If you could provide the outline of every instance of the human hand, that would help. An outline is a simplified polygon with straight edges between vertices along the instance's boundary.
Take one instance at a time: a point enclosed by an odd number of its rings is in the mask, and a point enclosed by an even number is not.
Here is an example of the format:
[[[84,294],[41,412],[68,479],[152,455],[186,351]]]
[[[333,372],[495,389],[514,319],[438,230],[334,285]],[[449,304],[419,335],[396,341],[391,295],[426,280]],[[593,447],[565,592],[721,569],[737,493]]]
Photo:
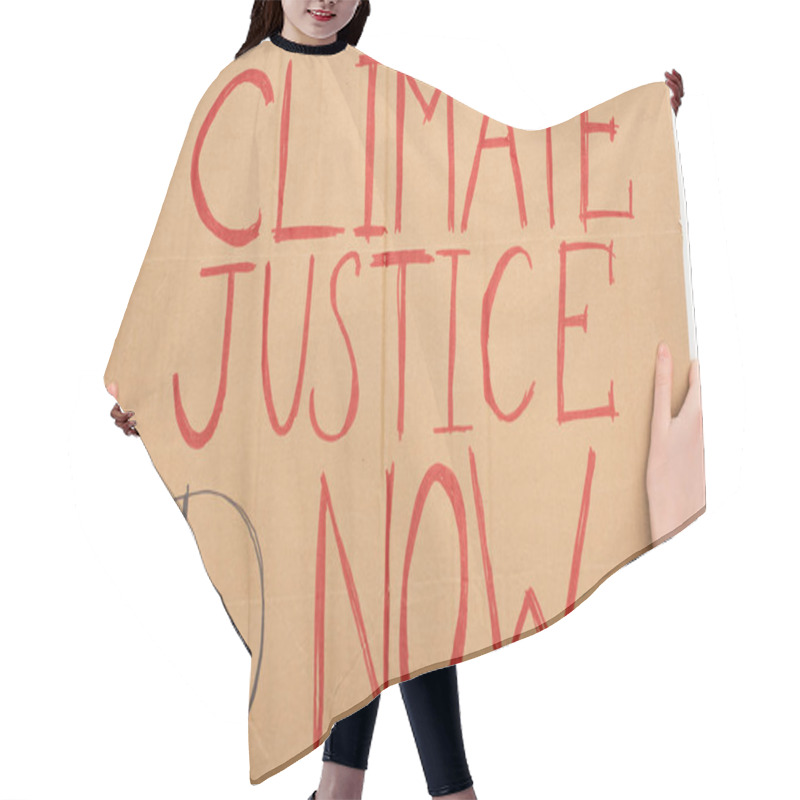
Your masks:
[[[703,434],[699,369],[698,359],[690,361],[689,389],[680,412],[674,419],[671,415],[671,403],[673,368],[669,347],[662,341],[656,361],[653,413],[651,424],[651,436],[646,478],[651,530],[651,538],[653,542],[671,533],[677,533],[677,529],[706,506]]]
[[[682,77],[674,68],[671,72],[664,72],[667,79],[665,82],[673,92],[671,103],[676,117],[681,103],[681,98],[683,97],[684,93]]]
[[[123,430],[126,435],[130,435],[141,436],[136,428],[136,421],[131,419],[134,413],[133,411],[123,412],[117,402],[111,410],[111,415],[115,420],[115,424]],[[113,397],[118,398],[118,386],[113,382],[105,387]]]

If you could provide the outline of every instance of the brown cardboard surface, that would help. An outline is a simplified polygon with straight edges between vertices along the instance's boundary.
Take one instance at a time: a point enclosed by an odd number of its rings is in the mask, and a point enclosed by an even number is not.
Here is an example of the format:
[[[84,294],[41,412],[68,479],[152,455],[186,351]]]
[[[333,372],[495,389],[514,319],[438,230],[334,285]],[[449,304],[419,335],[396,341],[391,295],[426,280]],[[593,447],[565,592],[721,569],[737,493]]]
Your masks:
[[[350,47],[329,56],[289,53],[266,40],[223,69],[198,104],[103,378],[118,383],[121,407],[135,410],[142,442],[196,537],[206,570],[252,657],[249,709],[250,780],[258,784],[323,743],[335,721],[359,709],[390,684],[482,654],[536,632],[570,612],[613,572],[651,547],[645,480],[657,343],[668,341],[674,361],[673,414],[686,396],[690,327],[676,153],[668,86],[661,82],[641,86],[544,131],[508,127]]]

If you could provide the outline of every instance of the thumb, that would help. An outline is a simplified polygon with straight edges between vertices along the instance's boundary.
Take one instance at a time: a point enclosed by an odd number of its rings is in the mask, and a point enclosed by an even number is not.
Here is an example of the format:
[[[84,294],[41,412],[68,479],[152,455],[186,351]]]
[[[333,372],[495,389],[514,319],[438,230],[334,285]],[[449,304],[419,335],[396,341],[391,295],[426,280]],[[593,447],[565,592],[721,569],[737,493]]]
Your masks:
[[[671,355],[667,342],[661,342],[658,349],[656,363],[654,390],[653,413],[651,428],[653,435],[664,435],[669,428],[671,421],[672,370],[673,371]]]

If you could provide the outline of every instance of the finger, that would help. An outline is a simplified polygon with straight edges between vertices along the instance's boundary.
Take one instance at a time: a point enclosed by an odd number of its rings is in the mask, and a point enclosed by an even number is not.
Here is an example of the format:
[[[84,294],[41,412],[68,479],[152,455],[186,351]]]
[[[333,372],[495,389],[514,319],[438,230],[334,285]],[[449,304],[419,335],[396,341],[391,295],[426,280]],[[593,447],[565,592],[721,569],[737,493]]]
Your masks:
[[[699,373],[699,363],[697,359],[693,359],[690,363],[689,374],[689,388],[682,407],[678,415],[679,419],[688,416],[694,417],[700,410],[701,406],[701,393]]]
[[[123,412],[117,403],[111,411],[110,414],[117,422],[127,422],[133,416],[134,412],[133,410]]]
[[[683,94],[682,88],[673,80],[664,81],[669,87],[674,97],[679,101]]]
[[[651,429],[652,437],[663,437],[667,432],[671,423],[672,367],[671,353],[665,342],[661,342],[657,353],[654,386],[653,417],[652,415]]]
[[[672,94],[670,101],[671,105],[676,115],[681,103],[681,96],[680,89],[674,81],[668,80],[666,82]]]
[[[672,73],[665,72],[665,75],[671,88],[674,87],[674,91],[680,96],[683,96],[684,92],[682,78],[676,70],[673,70]]]
[[[699,362],[697,358],[690,360],[689,371],[689,382],[690,390],[700,391]]]
[[[112,409],[110,413],[112,417],[116,420],[121,421],[125,421],[133,415],[134,411],[123,412],[117,404]]]

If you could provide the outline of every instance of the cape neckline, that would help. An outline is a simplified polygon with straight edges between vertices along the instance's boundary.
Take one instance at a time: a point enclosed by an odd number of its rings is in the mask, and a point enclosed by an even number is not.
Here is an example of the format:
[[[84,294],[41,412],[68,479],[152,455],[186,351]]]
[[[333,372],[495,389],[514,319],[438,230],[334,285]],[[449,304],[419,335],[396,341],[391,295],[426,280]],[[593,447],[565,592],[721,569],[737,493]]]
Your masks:
[[[276,32],[270,37],[270,41],[276,46],[293,53],[300,53],[312,55],[326,55],[338,53],[345,49],[348,43],[345,38],[337,38],[337,40],[331,43],[322,45],[310,45],[297,43],[282,36],[280,33]]]

